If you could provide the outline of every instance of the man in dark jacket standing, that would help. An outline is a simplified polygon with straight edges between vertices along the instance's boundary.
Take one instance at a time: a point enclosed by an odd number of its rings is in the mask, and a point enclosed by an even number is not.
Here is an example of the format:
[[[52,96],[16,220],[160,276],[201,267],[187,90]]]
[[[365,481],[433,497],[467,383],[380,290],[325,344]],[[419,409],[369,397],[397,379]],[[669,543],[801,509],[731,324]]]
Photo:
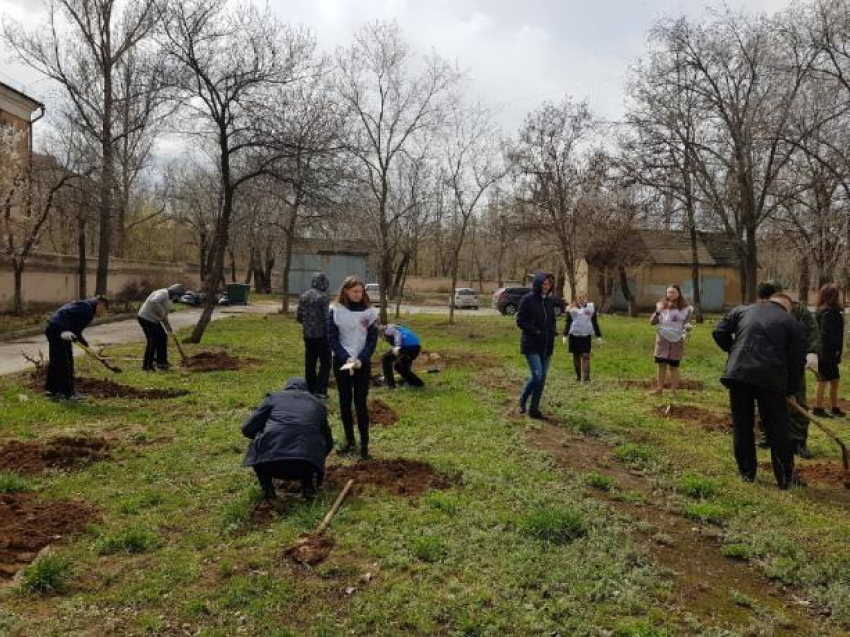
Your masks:
[[[522,298],[516,316],[516,324],[521,330],[521,352],[526,358],[531,372],[519,400],[519,412],[525,414],[529,397],[528,414],[531,418],[539,419],[543,417],[539,409],[539,405],[545,385],[549,366],[554,347],[556,324],[553,301],[550,296],[553,286],[553,279],[551,275],[539,271],[534,277],[532,291]]]
[[[305,377],[310,392],[321,398],[326,398],[328,381],[331,363],[331,352],[327,335],[327,323],[330,297],[327,293],[329,282],[326,276],[322,273],[316,273],[311,282],[311,289],[301,295],[296,313],[296,320],[302,324],[303,336],[305,347]],[[319,362],[319,369],[317,375],[316,366]]]
[[[103,317],[108,309],[108,300],[104,297],[100,296],[95,298],[77,301],[63,305],[48,318],[45,334],[48,340],[49,356],[45,393],[47,397],[55,399],[81,400],[85,397],[75,393],[74,380],[74,368],[72,344],[75,340],[88,347],[88,343],[82,333],[95,317]]]
[[[327,417],[326,405],[309,393],[306,381],[301,378],[289,378],[282,391],[269,394],[263,402],[242,425],[242,434],[251,439],[243,465],[253,467],[266,498],[271,501],[275,496],[272,478],[301,481],[303,497],[308,498],[315,494],[315,487],[321,486],[325,470],[325,459],[333,447],[333,440]]]
[[[799,389],[800,371],[805,363],[805,347],[802,327],[789,313],[793,302],[787,295],[776,294],[768,302],[736,307],[718,323],[712,335],[718,346],[730,354],[721,381],[729,390],[734,433],[733,438],[734,451],[740,474],[744,480],[752,482],[756,478],[757,464],[754,429],[755,403],[757,404],[770,440],[773,471],[780,489],[786,489],[798,482],[794,470],[794,461],[789,429],[790,425],[788,399],[792,399]]]

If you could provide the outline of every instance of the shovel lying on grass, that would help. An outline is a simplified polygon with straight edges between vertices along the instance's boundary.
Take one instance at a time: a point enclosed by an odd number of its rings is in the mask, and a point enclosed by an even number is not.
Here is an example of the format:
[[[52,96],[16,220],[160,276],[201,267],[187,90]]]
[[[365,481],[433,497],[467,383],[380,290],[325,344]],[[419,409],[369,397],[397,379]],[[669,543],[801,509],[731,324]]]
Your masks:
[[[799,413],[815,425],[837,444],[841,449],[844,472],[844,478],[843,483],[844,487],[850,489],[850,454],[846,445],[831,428],[813,416],[799,405],[796,401],[788,399],[788,403],[791,408]]]
[[[336,499],[333,505],[317,528],[310,534],[301,538],[283,552],[294,561],[303,564],[316,564],[324,560],[330,552],[334,542],[329,538],[324,536],[324,533],[330,525],[333,518],[354,484],[354,479],[349,479]]]
[[[106,368],[114,373],[122,373],[122,369],[109,363],[106,359],[98,355],[92,350],[78,340],[72,341],[90,357],[102,364]]]

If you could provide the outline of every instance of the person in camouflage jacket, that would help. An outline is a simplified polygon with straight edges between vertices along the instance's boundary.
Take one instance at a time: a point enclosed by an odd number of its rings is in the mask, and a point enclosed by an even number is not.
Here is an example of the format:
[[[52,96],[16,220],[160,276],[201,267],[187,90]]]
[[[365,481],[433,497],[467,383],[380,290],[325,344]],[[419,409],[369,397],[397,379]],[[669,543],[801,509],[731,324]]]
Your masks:
[[[329,285],[329,279],[322,273],[316,273],[311,282],[311,288],[301,295],[296,313],[296,320],[302,325],[303,337],[305,345],[305,376],[310,393],[322,398],[326,398],[331,362],[331,353],[327,333],[327,323],[330,298],[327,292]],[[316,369],[317,361],[319,365],[318,374]]]

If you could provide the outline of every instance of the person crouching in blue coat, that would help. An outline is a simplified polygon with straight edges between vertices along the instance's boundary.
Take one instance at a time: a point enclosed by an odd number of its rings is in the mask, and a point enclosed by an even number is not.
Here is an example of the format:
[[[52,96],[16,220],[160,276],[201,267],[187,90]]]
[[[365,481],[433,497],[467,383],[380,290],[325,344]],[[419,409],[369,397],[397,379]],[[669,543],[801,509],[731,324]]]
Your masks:
[[[521,331],[520,351],[526,357],[530,371],[530,375],[519,399],[519,410],[521,414],[528,413],[529,417],[536,419],[544,418],[539,408],[553,351],[556,331],[556,322],[553,300],[550,296],[553,286],[553,276],[539,271],[534,277],[532,291],[522,298],[516,316],[516,323]]]
[[[396,385],[393,369],[398,372],[410,387],[420,388],[424,387],[424,383],[412,370],[412,365],[421,352],[421,343],[419,337],[407,327],[393,324],[389,324],[379,327],[379,334],[393,347],[382,357],[383,373],[386,386],[391,389],[395,389]]]
[[[263,402],[242,425],[242,434],[251,440],[242,466],[253,467],[266,499],[271,501],[276,496],[272,479],[300,480],[303,496],[310,499],[315,493],[315,489],[321,486],[325,471],[325,460],[333,447],[333,440],[327,417],[327,409],[324,403],[309,392],[307,382],[302,378],[289,378],[282,391],[269,394]]]

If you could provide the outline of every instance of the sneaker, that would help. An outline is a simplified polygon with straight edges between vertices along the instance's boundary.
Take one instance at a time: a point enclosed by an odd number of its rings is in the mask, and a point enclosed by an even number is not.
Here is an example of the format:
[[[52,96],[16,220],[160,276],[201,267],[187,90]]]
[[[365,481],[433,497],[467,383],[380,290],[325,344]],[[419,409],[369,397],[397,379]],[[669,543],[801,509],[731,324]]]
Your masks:
[[[589,378],[591,377],[587,377],[583,379],[584,384],[585,383],[589,383],[591,379]]]
[[[524,404],[520,403],[518,406],[518,413],[521,415],[525,415],[527,410],[526,411],[526,407]]]
[[[743,481],[747,483],[754,483],[755,481],[755,475],[743,474],[739,474],[742,481]]]
[[[842,410],[838,407],[833,407],[830,412],[833,417],[841,418],[846,417],[847,414]]]
[[[355,450],[355,445],[352,443],[348,443],[342,446],[337,449],[337,454],[341,456],[348,456],[353,454]]]
[[[804,459],[812,459],[812,454],[805,444],[806,443],[798,443],[795,448],[795,454]]]
[[[159,371],[170,371],[171,367],[171,365],[167,363],[163,364],[156,364],[156,370]]]
[[[544,420],[545,418],[543,414],[538,410],[537,410],[531,409],[533,410],[529,410],[528,415],[531,418],[537,420]]]
[[[756,443],[758,447],[762,449],[766,449],[770,447],[770,443],[766,433],[763,432],[759,434]]]
[[[44,391],[43,393],[43,397],[49,399],[55,399],[57,396],[57,394],[51,391]]]
[[[368,448],[362,447],[361,447],[359,455],[359,460],[362,461],[368,461],[372,459],[372,458],[368,451]]]
[[[820,407],[815,407],[811,412],[813,416],[824,418],[832,418],[833,416]]]
[[[66,400],[74,402],[83,402],[87,400],[87,396],[77,393],[65,397]]]

